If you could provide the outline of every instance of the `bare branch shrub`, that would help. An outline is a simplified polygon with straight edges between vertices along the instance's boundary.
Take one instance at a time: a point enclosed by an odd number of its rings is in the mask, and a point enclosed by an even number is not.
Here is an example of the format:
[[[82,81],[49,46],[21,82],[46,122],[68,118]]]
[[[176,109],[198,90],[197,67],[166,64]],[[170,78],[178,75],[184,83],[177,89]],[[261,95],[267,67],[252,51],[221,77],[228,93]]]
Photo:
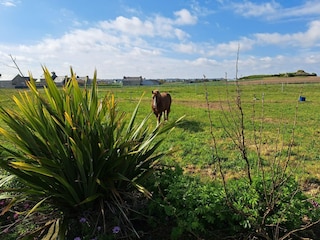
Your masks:
[[[299,103],[296,104],[293,122],[289,130],[280,122],[278,126],[275,130],[275,136],[272,140],[264,128],[266,121],[264,114],[265,108],[264,109],[265,97],[263,93],[261,97],[261,109],[260,116],[257,116],[256,105],[258,101],[255,97],[252,106],[252,118],[251,122],[253,129],[253,134],[246,133],[246,119],[248,119],[243,107],[240,84],[237,77],[238,71],[239,49],[238,47],[236,70],[236,77],[235,86],[235,94],[234,101],[230,100],[230,94],[228,88],[229,83],[226,81],[227,109],[220,100],[222,115],[220,119],[224,133],[231,139],[235,147],[239,152],[241,156],[241,160],[245,162],[245,177],[239,180],[246,180],[248,183],[248,188],[259,195],[258,200],[243,200],[239,205],[239,198],[243,198],[243,193],[239,192],[233,193],[232,183],[224,176],[229,169],[225,169],[220,157],[221,153],[213,127],[214,125],[210,111],[211,111],[208,96],[208,89],[206,88],[206,98],[208,110],[208,117],[210,124],[210,131],[213,141],[213,151],[223,184],[226,198],[226,204],[238,215],[245,219],[246,224],[244,228],[248,228],[248,234],[246,239],[266,239],[281,240],[288,239],[294,235],[311,227],[320,222],[318,219],[309,219],[308,223],[303,223],[302,218],[306,216],[301,216],[294,212],[296,207],[298,212],[299,207],[294,205],[301,202],[302,194],[298,184],[294,179],[295,163],[292,159],[292,151],[294,147],[298,148],[295,143],[295,133],[296,129]],[[287,218],[290,213],[298,217],[293,225],[288,228],[289,221]],[[291,136],[287,140],[284,135],[290,130]],[[263,152],[263,148],[268,148],[268,154]]]

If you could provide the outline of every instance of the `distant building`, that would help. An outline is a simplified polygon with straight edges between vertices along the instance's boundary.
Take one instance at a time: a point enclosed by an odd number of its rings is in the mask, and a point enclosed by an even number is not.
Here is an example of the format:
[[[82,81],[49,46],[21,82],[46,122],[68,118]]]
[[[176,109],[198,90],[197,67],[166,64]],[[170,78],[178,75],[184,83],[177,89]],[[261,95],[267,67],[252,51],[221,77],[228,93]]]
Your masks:
[[[56,77],[52,78],[57,86],[64,86],[65,83],[67,79],[67,76],[54,76]]]
[[[31,81],[30,80],[30,78],[29,77],[25,77],[18,74],[18,75],[15,76],[12,80],[12,84],[14,88],[27,88],[27,82]]]
[[[136,86],[141,85],[143,80],[142,76],[138,77],[128,77],[124,76],[122,82],[123,86]]]
[[[27,88],[27,82],[31,81],[30,80],[30,77],[25,77],[18,74],[16,76],[4,75],[0,74],[0,88]],[[41,80],[37,81],[37,79],[35,79],[33,80],[37,83],[35,84],[40,87],[44,85],[44,82],[41,82]]]
[[[12,75],[8,75],[2,74],[0,72],[0,88],[27,88],[27,82],[30,81],[30,77],[25,77],[18,74],[16,76]],[[64,86],[65,82],[69,79],[71,79],[67,76],[57,76],[55,72],[51,72],[51,77],[57,86]],[[77,76],[76,78],[80,86],[83,86],[87,84],[91,84],[92,81],[88,76],[82,77]],[[37,87],[43,87],[46,85],[46,81],[43,75],[38,79],[33,78],[35,82]]]
[[[0,74],[0,88],[14,88],[14,86],[12,84],[12,80],[14,77],[15,76],[7,75]]]
[[[155,80],[149,79],[151,80],[143,80],[141,84],[142,85],[148,86],[159,85],[161,84],[159,80]]]
[[[12,87],[15,88],[27,88],[27,82],[31,81],[30,80],[30,77],[25,77],[20,75],[16,75],[12,80]],[[33,78],[37,87],[44,87],[46,83],[45,83],[44,79],[39,79]]]
[[[52,74],[51,78],[52,78],[57,86],[64,86],[67,81],[70,80],[70,77],[66,76],[59,76],[54,72],[50,73]],[[76,76],[76,80],[77,80],[79,85],[82,86],[86,85],[91,83],[91,79],[87,76],[83,77]]]
[[[91,81],[88,76],[82,77],[77,76],[76,78],[78,82],[79,85],[82,86],[83,86],[87,84],[91,84]]]

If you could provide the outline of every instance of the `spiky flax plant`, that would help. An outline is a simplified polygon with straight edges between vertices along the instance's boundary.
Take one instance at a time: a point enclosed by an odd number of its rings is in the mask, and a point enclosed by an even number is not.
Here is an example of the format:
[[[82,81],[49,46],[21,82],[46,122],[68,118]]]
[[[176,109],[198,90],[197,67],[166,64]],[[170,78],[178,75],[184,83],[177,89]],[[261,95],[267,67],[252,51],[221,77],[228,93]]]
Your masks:
[[[127,122],[125,115],[117,110],[114,95],[108,95],[100,99],[98,95],[96,71],[91,84],[80,88],[71,68],[72,78],[65,83],[64,88],[58,88],[52,79],[49,70],[43,67],[46,85],[43,89],[39,89],[32,77],[28,84],[28,90],[20,92],[18,97],[13,97],[16,108],[10,109],[0,106],[0,115],[6,126],[0,127],[0,132],[10,144],[2,144],[0,164],[1,168],[14,175],[24,184],[22,188],[14,189],[7,189],[11,193],[6,195],[13,201],[22,196],[26,199],[32,199],[36,204],[29,213],[38,211],[42,205],[47,204],[53,207],[60,215],[45,225],[47,230],[41,229],[42,236],[64,238],[68,235],[70,220],[81,216],[85,212],[96,212],[95,221],[103,224],[103,228],[106,232],[108,221],[107,213],[113,213],[118,216],[117,223],[125,225],[134,229],[130,222],[128,200],[139,193],[150,198],[150,193],[143,186],[144,182],[154,169],[155,165],[165,153],[157,150],[164,137],[174,126],[177,122],[173,122],[153,128],[147,125],[148,114],[139,124],[135,123],[138,110],[139,102]]]

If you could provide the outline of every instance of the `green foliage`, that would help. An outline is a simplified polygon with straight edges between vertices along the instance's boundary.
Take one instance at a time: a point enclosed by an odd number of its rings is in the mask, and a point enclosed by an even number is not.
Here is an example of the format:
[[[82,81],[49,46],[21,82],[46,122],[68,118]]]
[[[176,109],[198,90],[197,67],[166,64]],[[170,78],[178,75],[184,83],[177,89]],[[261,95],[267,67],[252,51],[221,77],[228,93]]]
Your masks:
[[[173,168],[163,168],[156,177],[155,186],[148,188],[153,189],[153,200],[148,206],[148,215],[150,215],[155,219],[153,224],[156,229],[165,223],[171,232],[171,239],[182,239],[190,234],[198,239],[207,238],[214,236],[218,239],[243,235],[250,236],[268,236],[272,239],[274,232],[279,231],[280,235],[288,232],[301,226],[303,217],[316,220],[320,218],[320,210],[309,201],[305,194],[299,189],[298,184],[293,178],[289,178],[278,186],[277,189],[271,189],[274,184],[271,178],[264,179],[261,177],[254,177],[251,186],[245,178],[229,181],[227,185],[227,195],[224,189],[222,183],[209,181],[204,182],[199,178],[184,174],[181,168],[177,167]]]
[[[277,228],[281,229],[280,232],[284,233],[300,227],[302,223],[302,218],[307,216],[308,218],[317,220],[320,216],[320,212],[318,208],[313,208],[306,195],[302,193],[297,182],[292,177],[288,177],[285,181],[275,183],[271,176],[264,179],[261,177],[255,177],[251,185],[245,179],[241,179],[230,181],[228,185],[228,201],[232,202],[232,207],[236,214],[234,216],[240,225],[244,228],[250,229],[254,232],[262,231],[271,237],[275,229]]]
[[[63,215],[47,226],[49,230],[48,235],[54,236],[58,231],[62,240],[68,229],[68,220],[79,217],[90,208],[96,216],[96,221],[102,221],[106,230],[106,221],[103,217],[106,211],[113,212],[119,223],[130,225],[130,221],[127,215],[129,206],[125,206],[124,201],[130,202],[132,192],[139,192],[150,198],[150,193],[143,185],[153,171],[155,166],[164,153],[156,151],[163,140],[162,136],[174,127],[175,122],[173,122],[150,129],[146,124],[149,116],[142,120],[140,124],[135,124],[139,103],[136,107],[129,122],[126,122],[125,115],[118,111],[113,95],[107,95],[99,100],[95,73],[91,88],[81,89],[78,85],[76,78],[71,70],[72,77],[61,90],[57,88],[48,70],[44,68],[44,73],[47,87],[43,90],[38,89],[33,79],[28,83],[29,91],[21,92],[18,98],[14,95],[13,99],[18,109],[0,108],[0,117],[10,129],[0,128],[0,134],[15,146],[11,148],[1,144],[2,156],[0,163],[2,168],[18,177],[26,187],[15,189],[7,189],[12,199],[21,197],[21,193],[29,199],[37,201],[34,208],[28,214],[32,214],[45,201],[59,210]]]
[[[189,233],[200,238],[206,236],[208,237],[218,230],[222,229],[228,225],[230,214],[231,213],[225,203],[225,197],[221,184],[212,182],[204,183],[198,178],[183,174],[182,169],[177,166],[174,169],[170,168],[165,168],[160,171],[156,178],[156,184],[154,187],[153,202],[148,207],[154,218],[161,222],[166,221],[169,229],[171,229],[171,239],[179,239],[187,233]]]

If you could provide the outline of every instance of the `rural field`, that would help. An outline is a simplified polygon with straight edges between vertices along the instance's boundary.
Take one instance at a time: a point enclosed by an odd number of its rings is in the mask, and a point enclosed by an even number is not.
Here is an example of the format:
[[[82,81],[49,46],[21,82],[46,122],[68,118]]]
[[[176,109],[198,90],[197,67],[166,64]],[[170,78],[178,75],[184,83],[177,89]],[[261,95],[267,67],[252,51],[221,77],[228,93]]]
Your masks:
[[[168,122],[162,122],[159,128],[163,128],[178,120],[174,129],[166,134],[158,151],[166,151],[170,149],[170,153],[162,157],[160,162],[164,170],[163,175],[156,176],[156,184],[151,186],[154,197],[145,215],[150,214],[159,221],[148,223],[155,228],[152,239],[218,239],[223,236],[227,239],[258,239],[254,236],[264,236],[259,239],[290,239],[286,231],[278,227],[283,223],[291,232],[304,219],[306,224],[319,224],[318,212],[312,212],[316,217],[307,217],[304,211],[308,212],[312,205],[299,205],[311,202],[314,206],[320,199],[320,89],[320,77],[309,77],[305,78],[268,78],[246,81],[219,81],[195,83],[165,83],[159,86],[132,86],[98,85],[98,95],[100,99],[107,95],[114,95],[117,110],[127,116],[127,123],[137,105],[141,100],[136,118],[137,122],[143,121],[148,116],[147,125],[149,130],[157,128],[156,118],[151,111],[151,91],[157,89],[161,92],[169,92],[173,98]],[[0,89],[0,104],[3,109],[18,109],[11,98],[28,89]],[[0,136],[1,145],[12,148],[7,138]],[[237,234],[244,234],[242,229],[246,229],[251,233],[241,238]],[[226,237],[232,229],[233,238]],[[149,232],[142,227],[142,231],[148,236]],[[7,129],[5,123],[1,121],[1,127]],[[298,188],[305,195],[298,195]],[[235,210],[229,216],[229,209]],[[309,236],[319,234],[315,231]],[[162,217],[167,224],[161,222]],[[119,239],[115,237],[105,239]]]
[[[212,142],[211,127],[221,154],[226,158],[227,169],[232,170],[239,174],[239,167],[236,163],[239,154],[232,141],[226,134],[225,130],[234,128],[231,119],[226,119],[231,110],[236,114],[235,105],[237,94],[235,82],[212,82],[208,83],[184,84],[164,84],[158,87],[133,87],[111,88],[105,87],[98,89],[101,95],[111,93],[115,95],[120,110],[130,114],[142,96],[139,114],[141,118],[151,113],[151,92],[154,88],[170,92],[173,99],[169,122],[185,116],[181,124],[171,133],[163,144],[163,148],[171,148],[175,150],[173,154],[164,160],[169,163],[176,162],[191,173],[199,173],[206,177],[213,178],[214,159],[212,149]],[[246,144],[250,146],[250,150],[255,151],[253,133],[257,133],[263,142],[262,151],[265,155],[272,158],[275,149],[286,151],[285,147],[293,140],[294,142],[290,160],[296,164],[298,176],[302,181],[310,179],[320,179],[320,167],[319,163],[320,155],[320,128],[319,124],[320,118],[320,78],[315,76],[310,78],[267,79],[240,82],[241,100],[244,113],[245,123]],[[153,114],[150,118],[150,125],[156,125],[156,119]],[[299,101],[299,96],[304,96],[306,101]],[[254,118],[255,131],[252,122]]]

